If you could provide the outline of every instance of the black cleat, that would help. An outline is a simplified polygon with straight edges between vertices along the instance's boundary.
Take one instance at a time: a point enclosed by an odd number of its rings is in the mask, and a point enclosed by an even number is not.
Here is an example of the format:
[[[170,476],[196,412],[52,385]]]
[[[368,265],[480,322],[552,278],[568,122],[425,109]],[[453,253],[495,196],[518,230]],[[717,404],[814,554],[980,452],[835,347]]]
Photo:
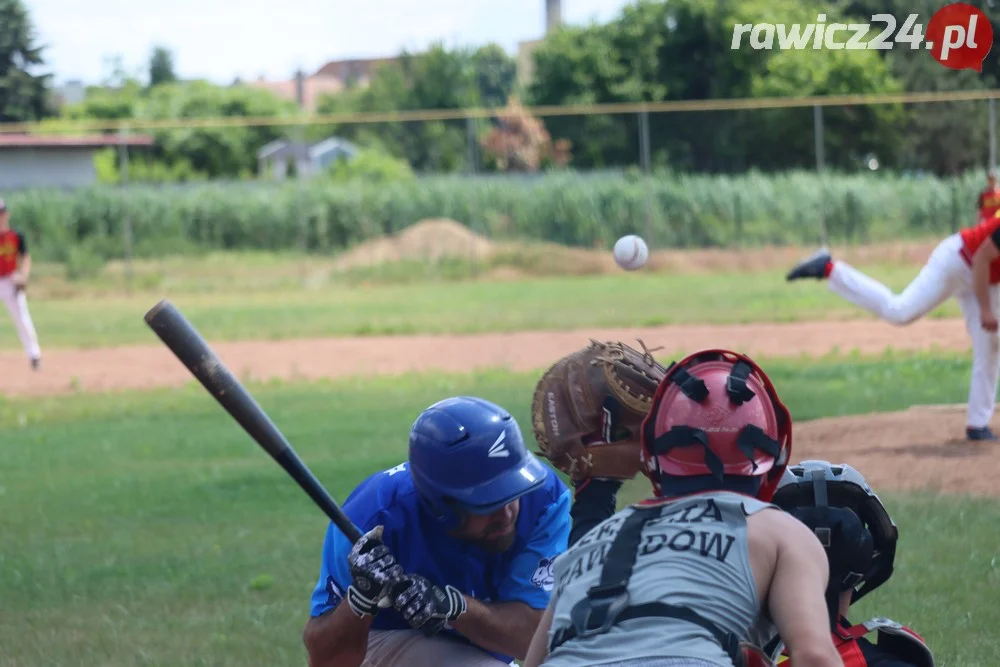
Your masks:
[[[995,441],[999,439],[989,426],[985,426],[979,428],[967,427],[966,432],[967,439],[973,441]]]
[[[817,251],[793,267],[786,277],[787,281],[805,278],[824,279],[826,276],[826,266],[831,260],[831,255],[825,248]]]
[[[32,369],[36,371],[40,370],[41,366],[41,359],[39,358],[33,358],[32,357],[31,362]]]

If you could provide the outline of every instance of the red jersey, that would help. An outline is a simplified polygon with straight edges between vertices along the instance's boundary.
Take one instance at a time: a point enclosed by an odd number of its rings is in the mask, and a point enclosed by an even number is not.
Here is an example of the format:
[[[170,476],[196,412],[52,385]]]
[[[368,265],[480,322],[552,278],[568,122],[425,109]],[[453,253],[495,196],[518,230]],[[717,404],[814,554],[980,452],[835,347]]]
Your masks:
[[[986,188],[978,195],[977,203],[980,218],[991,217],[995,215],[1000,209],[1000,187]]]
[[[16,271],[19,257],[24,255],[27,251],[26,245],[24,241],[23,235],[12,230],[8,230],[4,232],[0,232],[0,277],[4,277],[9,276]]]
[[[960,232],[963,243],[962,255],[966,262],[971,265],[975,252],[986,239],[994,235],[1000,227],[1000,212],[988,218],[982,220],[975,226],[963,228]],[[1000,257],[990,263],[990,284],[1000,283]]]

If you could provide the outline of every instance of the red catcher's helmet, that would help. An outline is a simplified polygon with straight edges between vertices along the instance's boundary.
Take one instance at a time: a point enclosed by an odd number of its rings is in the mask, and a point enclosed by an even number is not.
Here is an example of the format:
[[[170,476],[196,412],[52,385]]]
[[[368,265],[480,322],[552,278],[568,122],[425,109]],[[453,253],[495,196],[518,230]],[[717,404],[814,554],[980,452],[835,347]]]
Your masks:
[[[669,495],[669,477],[713,476],[721,483],[726,476],[760,478],[755,496],[769,502],[790,460],[792,437],[792,420],[787,408],[782,404],[770,380],[760,367],[747,356],[727,350],[713,349],[698,352],[670,365],[652,400],[652,408],[643,423],[641,433],[641,457],[644,474],[650,479],[657,496]]]

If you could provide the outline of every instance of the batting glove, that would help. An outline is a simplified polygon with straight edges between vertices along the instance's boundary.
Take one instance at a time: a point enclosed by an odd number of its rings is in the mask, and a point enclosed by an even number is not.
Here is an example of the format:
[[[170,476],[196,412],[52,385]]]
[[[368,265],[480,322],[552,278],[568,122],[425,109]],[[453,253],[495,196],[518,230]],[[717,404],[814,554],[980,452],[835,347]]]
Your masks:
[[[394,609],[415,629],[419,629],[427,636],[435,635],[467,611],[467,603],[462,593],[456,588],[450,585],[441,588],[420,575],[405,574],[390,587],[389,597],[393,602]]]
[[[405,573],[381,538],[384,527],[380,525],[363,535],[354,545],[348,556],[352,582],[347,591],[347,602],[354,613],[360,617],[368,616],[373,617],[377,615],[380,601],[386,595],[391,584]]]

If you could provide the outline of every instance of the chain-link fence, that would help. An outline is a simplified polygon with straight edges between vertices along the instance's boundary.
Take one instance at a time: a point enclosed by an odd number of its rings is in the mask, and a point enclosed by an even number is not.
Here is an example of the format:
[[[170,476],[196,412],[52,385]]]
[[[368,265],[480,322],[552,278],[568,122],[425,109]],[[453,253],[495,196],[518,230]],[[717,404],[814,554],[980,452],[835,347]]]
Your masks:
[[[655,248],[742,247],[765,245],[875,242],[940,235],[975,222],[976,198],[985,185],[985,169],[996,162],[993,91],[912,100],[785,102],[750,101],[687,103],[620,108],[475,110],[309,119],[221,119],[163,122],[90,136],[91,147],[70,145],[81,133],[70,126],[44,139],[4,134],[3,194],[11,206],[13,222],[27,233],[39,258],[61,262],[162,256],[199,249],[298,250],[331,255],[355,252],[352,261],[375,263],[403,255],[436,258],[464,249],[475,258],[488,242],[541,241],[586,248],[609,247],[624,233],[639,233]],[[376,239],[404,234],[408,249]]]

